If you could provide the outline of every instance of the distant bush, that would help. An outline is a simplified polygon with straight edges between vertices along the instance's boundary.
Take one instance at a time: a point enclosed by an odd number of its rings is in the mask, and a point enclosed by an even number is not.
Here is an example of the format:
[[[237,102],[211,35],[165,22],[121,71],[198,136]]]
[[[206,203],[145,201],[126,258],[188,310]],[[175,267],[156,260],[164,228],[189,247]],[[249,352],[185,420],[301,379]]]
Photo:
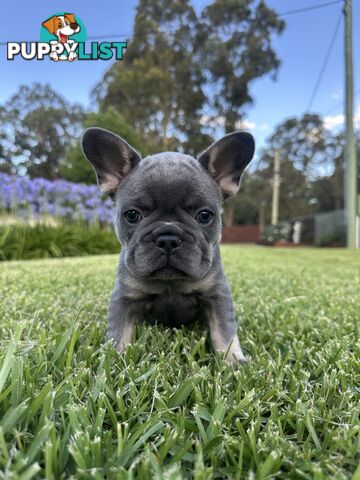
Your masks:
[[[276,225],[268,225],[265,230],[263,237],[267,242],[272,243],[279,241],[283,241],[287,242],[291,241],[291,232],[292,228],[290,222],[283,222]]]
[[[322,236],[321,237],[318,242],[320,246],[325,246],[335,244],[345,245],[346,243],[346,230],[344,225],[340,226],[335,227],[332,231],[330,231]]]
[[[24,223],[0,226],[0,260],[12,260],[76,256],[116,253],[120,251],[120,246],[114,231],[110,227],[104,228],[94,224],[89,226],[79,222],[68,225],[64,224],[54,225],[37,224],[31,225]]]

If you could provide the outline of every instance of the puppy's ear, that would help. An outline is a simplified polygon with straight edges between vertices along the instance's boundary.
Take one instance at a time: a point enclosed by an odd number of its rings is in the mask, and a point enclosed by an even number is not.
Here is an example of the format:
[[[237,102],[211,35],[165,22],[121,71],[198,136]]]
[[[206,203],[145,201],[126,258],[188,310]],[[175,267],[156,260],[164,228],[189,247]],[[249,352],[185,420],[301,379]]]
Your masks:
[[[199,162],[207,169],[209,173],[219,185],[225,198],[236,193],[239,189],[241,176],[244,170],[253,157],[255,148],[254,138],[250,133],[244,132],[236,131],[226,135],[218,141],[214,143],[198,157]]]
[[[117,188],[122,180],[130,171],[134,167],[140,162],[141,158],[138,152],[133,149],[128,143],[118,136],[107,130],[100,128],[89,128],[84,133],[82,139],[82,149],[84,154],[96,172],[98,182],[103,193],[113,197]]]
[[[71,23],[76,23],[75,16],[74,14],[68,13],[64,13],[64,17],[68,19],[70,22]]]
[[[54,16],[50,18],[42,23],[42,26],[46,28],[51,34],[55,34],[55,33],[58,28],[59,18],[56,16]]]

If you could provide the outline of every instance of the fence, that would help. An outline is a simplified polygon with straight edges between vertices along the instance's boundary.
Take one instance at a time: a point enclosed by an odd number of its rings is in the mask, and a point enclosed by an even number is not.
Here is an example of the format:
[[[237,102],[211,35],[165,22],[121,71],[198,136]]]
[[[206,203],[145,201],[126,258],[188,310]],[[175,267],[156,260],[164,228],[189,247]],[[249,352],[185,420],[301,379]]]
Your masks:
[[[260,230],[259,225],[239,225],[241,226],[224,227],[222,233],[222,243],[257,243],[260,239]]]
[[[344,210],[335,210],[333,211],[317,214],[314,217],[315,222],[314,229],[314,243],[317,245],[322,244],[326,239],[333,238],[335,243],[337,241],[341,243],[343,240],[342,238],[344,235],[346,224],[345,214]]]

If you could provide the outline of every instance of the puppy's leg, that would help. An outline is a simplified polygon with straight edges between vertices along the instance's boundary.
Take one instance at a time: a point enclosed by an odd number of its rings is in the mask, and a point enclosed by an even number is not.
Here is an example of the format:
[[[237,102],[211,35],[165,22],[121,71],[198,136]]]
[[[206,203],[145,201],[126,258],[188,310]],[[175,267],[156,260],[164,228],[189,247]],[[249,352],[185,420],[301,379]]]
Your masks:
[[[234,365],[239,363],[244,364],[247,360],[242,351],[237,334],[237,325],[235,319],[233,304],[230,293],[225,291],[218,296],[210,300],[207,306],[207,318],[209,326],[211,339],[214,350],[225,354],[225,359],[230,363]]]
[[[138,305],[128,301],[127,299],[121,296],[117,290],[115,290],[110,301],[108,319],[109,323],[108,328],[108,334],[118,352],[122,352],[131,342],[133,337],[134,327],[138,317]]]

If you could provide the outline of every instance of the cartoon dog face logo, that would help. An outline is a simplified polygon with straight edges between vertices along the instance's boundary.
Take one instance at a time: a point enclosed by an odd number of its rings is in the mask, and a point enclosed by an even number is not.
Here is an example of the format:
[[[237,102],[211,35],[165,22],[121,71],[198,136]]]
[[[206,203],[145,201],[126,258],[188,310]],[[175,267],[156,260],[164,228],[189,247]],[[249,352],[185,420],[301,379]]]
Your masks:
[[[49,43],[56,44],[56,43],[69,44],[74,43],[74,40],[68,38],[80,31],[80,26],[77,22],[74,14],[65,13],[62,15],[56,15],[43,22],[42,26],[46,28],[51,34],[56,36],[58,40],[53,40]],[[49,56],[55,61],[62,60],[66,60],[73,61],[77,56],[76,52],[70,52],[69,56],[64,55],[58,56],[56,52],[54,52]]]

